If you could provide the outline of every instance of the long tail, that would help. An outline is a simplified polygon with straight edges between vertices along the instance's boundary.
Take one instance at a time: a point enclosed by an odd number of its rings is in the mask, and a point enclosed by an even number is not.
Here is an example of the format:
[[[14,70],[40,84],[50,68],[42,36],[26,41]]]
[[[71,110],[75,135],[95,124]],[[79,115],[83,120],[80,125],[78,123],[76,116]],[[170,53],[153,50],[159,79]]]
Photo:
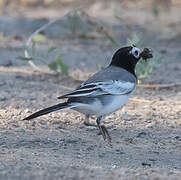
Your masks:
[[[34,113],[31,115],[23,119],[24,120],[30,120],[37,117],[50,113],[58,110],[68,108],[72,106],[66,102],[62,103],[60,103],[56,105],[49,107]]]

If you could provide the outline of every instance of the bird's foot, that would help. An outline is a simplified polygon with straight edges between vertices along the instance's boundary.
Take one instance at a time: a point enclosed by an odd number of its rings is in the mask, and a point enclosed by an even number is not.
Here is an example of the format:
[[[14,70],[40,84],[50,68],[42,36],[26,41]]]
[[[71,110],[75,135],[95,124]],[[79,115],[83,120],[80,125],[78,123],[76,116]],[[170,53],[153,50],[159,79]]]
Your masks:
[[[101,134],[102,134],[104,140],[108,142],[108,143],[112,148],[111,139],[111,138],[108,132],[108,131],[104,125],[101,125],[101,121],[103,118],[103,116],[99,116],[101,117],[98,117],[96,121],[97,123],[97,125],[99,129]]]
[[[100,129],[100,135],[101,133],[105,142],[106,140],[111,147],[112,147],[112,142],[111,144],[112,139],[108,132],[108,131],[104,125],[101,125],[99,129]]]

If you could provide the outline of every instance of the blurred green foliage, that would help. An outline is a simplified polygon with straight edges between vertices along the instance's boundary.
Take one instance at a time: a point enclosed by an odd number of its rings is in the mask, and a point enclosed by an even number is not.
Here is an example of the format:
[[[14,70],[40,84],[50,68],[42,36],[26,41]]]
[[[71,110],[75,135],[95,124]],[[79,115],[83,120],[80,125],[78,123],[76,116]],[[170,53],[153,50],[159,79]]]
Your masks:
[[[45,36],[42,34],[39,33],[35,35],[32,40],[34,42],[46,42],[47,40],[46,36]]]
[[[39,33],[32,37],[31,46],[26,46],[25,45],[24,50],[28,52],[29,56],[23,57],[19,57],[19,59],[27,61],[40,61],[47,66],[53,71],[56,73],[60,73],[64,75],[68,75],[68,69],[67,65],[63,63],[61,55],[56,53],[56,47],[51,47],[46,51],[44,56],[42,55],[38,55],[38,51],[36,45],[36,43],[40,43],[48,41],[47,40],[46,36],[43,35]],[[70,30],[75,37],[76,37],[77,31],[84,28],[85,31],[81,31],[86,33],[90,30],[94,29],[101,34],[103,34],[112,44],[118,48],[120,48],[120,44],[119,43],[116,39],[104,26],[99,23],[96,22],[94,18],[89,17],[85,12],[77,11],[73,11],[73,12],[68,14],[66,17],[66,21],[62,21],[63,23],[62,25]],[[141,79],[147,77],[152,73],[153,69],[159,66],[162,60],[162,57],[158,54],[154,54],[153,58],[146,61],[141,59],[138,63],[136,67],[136,73],[138,77],[138,79]],[[143,47],[143,38],[141,35],[137,35],[132,32],[132,28],[128,27],[129,29],[131,38],[127,38],[127,45],[132,45],[133,43],[136,47],[141,48]],[[48,57],[53,54],[52,53],[56,54],[56,59],[50,62],[52,63],[48,63]],[[155,2],[155,16],[157,12],[156,11],[157,5]],[[56,21],[53,21],[53,23],[49,23],[48,25],[52,24]],[[49,26],[44,25],[45,28]],[[88,36],[83,36],[86,37]]]
[[[24,50],[28,52],[29,55],[31,55],[31,57],[27,57],[21,56],[17,57],[21,60],[28,61],[34,61],[32,62],[39,61],[43,64],[49,67],[49,69],[53,71],[57,74],[68,75],[68,69],[67,65],[63,63],[61,55],[56,53],[56,59],[50,62],[51,63],[47,63],[48,61],[48,57],[50,56],[53,51],[54,53],[56,49],[57,48],[53,46],[48,48],[48,49],[45,53],[45,54],[40,56],[36,47],[36,43],[37,42],[33,41],[31,46],[24,46]]]
[[[153,15],[156,17],[160,16],[159,15],[159,11],[158,4],[159,2],[156,0],[155,0],[153,4],[152,11]]]

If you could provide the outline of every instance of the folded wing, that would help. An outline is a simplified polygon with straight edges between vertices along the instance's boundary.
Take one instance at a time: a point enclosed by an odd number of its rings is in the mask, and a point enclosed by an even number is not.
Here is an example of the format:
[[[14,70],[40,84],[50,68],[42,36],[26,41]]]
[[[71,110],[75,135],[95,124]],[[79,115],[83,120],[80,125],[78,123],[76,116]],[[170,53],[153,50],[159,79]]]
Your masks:
[[[136,87],[136,83],[132,82],[128,82],[117,80],[112,80],[104,82],[99,82],[86,84],[82,84],[79,88],[72,92],[59,97],[57,98],[59,99],[75,97],[94,97],[102,95],[119,95],[128,94],[132,92],[135,88]]]

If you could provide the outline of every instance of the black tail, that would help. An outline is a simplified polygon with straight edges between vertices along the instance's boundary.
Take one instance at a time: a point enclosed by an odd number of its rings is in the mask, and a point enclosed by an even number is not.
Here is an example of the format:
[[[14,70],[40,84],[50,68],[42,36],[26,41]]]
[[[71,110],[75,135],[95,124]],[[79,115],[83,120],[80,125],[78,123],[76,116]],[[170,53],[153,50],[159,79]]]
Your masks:
[[[41,116],[55,111],[66,108],[70,107],[72,105],[70,105],[66,102],[62,103],[60,103],[56,105],[49,107],[34,113],[34,114],[31,115],[23,119],[24,120],[28,120]]]

